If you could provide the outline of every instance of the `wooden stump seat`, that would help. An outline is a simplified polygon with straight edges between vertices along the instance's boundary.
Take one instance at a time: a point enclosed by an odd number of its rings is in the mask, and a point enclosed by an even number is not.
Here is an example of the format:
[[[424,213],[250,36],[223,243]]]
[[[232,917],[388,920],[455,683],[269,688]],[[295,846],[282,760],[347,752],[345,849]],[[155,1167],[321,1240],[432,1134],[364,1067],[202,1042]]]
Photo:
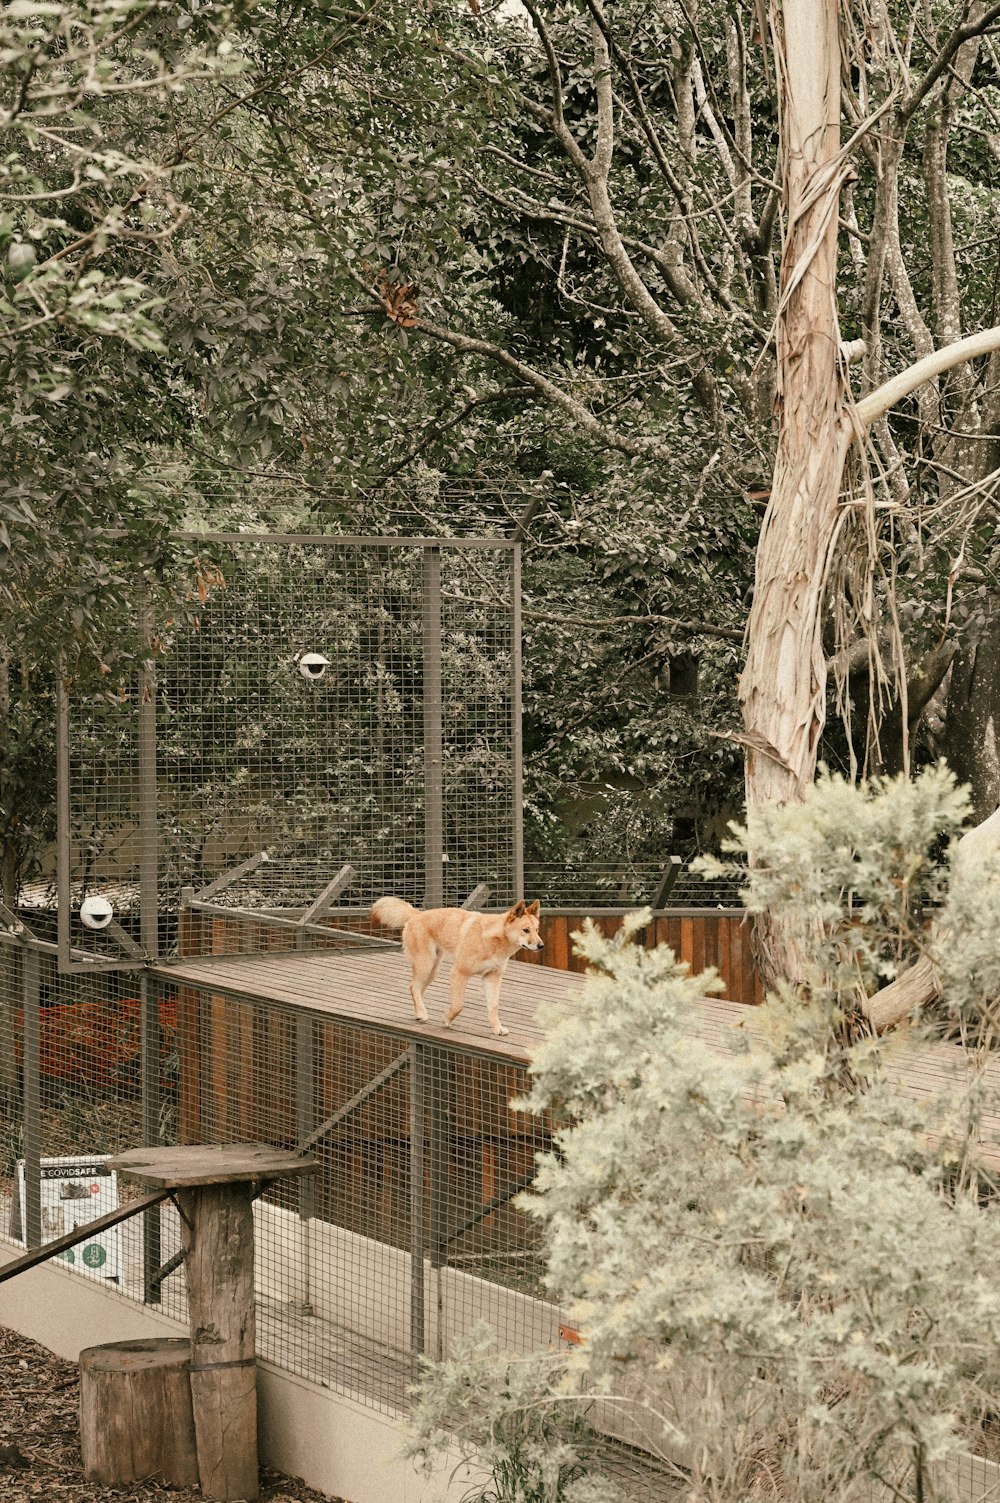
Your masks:
[[[89,1347],[80,1353],[80,1400],[81,1446],[85,1476],[97,1482],[113,1484],[155,1477],[178,1489],[195,1486],[199,1478],[190,1379],[190,1341],[185,1338],[157,1337]]]
[[[175,1190],[181,1221],[190,1327],[188,1382],[193,1412],[198,1482],[207,1500],[253,1500],[259,1496],[257,1446],[253,1203],[255,1187],[274,1179],[315,1172],[317,1161],[263,1144],[228,1144],[136,1149],[110,1160],[110,1168],[155,1187]]]

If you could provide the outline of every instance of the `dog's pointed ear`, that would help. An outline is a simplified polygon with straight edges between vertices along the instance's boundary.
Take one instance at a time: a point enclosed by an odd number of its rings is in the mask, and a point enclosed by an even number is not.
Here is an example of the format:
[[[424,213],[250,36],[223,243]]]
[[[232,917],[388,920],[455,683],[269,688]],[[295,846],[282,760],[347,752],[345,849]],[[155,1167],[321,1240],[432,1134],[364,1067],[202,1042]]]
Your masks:
[[[535,900],[526,907],[526,912],[537,917],[540,913],[540,900]]]
[[[526,906],[523,900],[518,900],[511,908],[508,914],[508,918],[515,919],[519,917],[525,912]]]

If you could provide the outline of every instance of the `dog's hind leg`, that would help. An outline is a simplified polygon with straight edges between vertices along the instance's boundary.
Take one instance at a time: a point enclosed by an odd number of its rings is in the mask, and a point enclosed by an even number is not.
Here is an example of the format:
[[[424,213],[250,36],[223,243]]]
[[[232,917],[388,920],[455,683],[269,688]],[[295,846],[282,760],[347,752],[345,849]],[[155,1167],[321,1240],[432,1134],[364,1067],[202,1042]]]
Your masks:
[[[443,1019],[443,1027],[449,1027],[462,1011],[464,1004],[465,993],[469,977],[467,973],[461,970],[454,963],[451,975],[451,1003]]]
[[[503,971],[499,970],[488,973],[483,976],[483,983],[487,1006],[487,1014],[490,1028],[494,1035],[500,1037],[509,1034],[509,1029],[502,1025],[499,1018],[499,1008],[501,987],[503,978]]]
[[[411,954],[412,974],[410,989],[416,1021],[424,1022],[428,1020],[428,1014],[423,999],[424,992],[432,983],[437,973],[440,961],[440,952],[435,949]]]

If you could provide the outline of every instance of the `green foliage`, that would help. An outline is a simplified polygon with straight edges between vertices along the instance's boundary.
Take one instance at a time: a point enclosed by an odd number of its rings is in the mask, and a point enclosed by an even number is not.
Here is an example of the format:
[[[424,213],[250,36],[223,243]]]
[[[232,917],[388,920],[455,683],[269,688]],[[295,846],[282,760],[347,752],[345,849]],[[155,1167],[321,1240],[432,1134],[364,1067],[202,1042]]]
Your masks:
[[[472,1484],[465,1494],[466,1503],[608,1503],[616,1503],[620,1491],[598,1468],[594,1432],[586,1420],[586,1407],[571,1390],[560,1391],[563,1364],[557,1359],[546,1362],[535,1357],[499,1362],[492,1330],[482,1325],[457,1344],[452,1358],[436,1365],[423,1361],[424,1378],[412,1416],[415,1439],[410,1453],[431,1473],[438,1450],[466,1441],[473,1457],[473,1471],[489,1478]]]
[[[923,769],[912,782],[905,778],[875,779],[856,787],[840,775],[823,769],[799,806],[761,806],[749,813],[746,826],[733,825],[724,849],[742,858],[736,867],[708,856],[695,864],[708,878],[735,871],[745,876],[744,904],[751,914],[780,913],[783,933],[804,962],[803,979],[814,1002],[823,1004],[834,1027],[857,1023],[859,1002],[915,958],[935,946],[927,921],[947,893],[950,868],[940,861],[943,846],[955,840],[969,814],[969,795],[943,763]]]
[[[1000,1302],[995,1279],[996,1210],[971,1192],[991,1182],[978,1174],[974,1149],[986,1097],[981,1081],[929,1105],[897,1090],[875,1041],[836,1031],[861,979],[891,973],[895,955],[915,930],[914,903],[943,889],[937,856],[961,825],[966,798],[942,768],[915,780],[852,789],[837,778],[823,777],[805,808],[770,811],[743,836],[762,865],[752,878],[751,903],[767,904],[813,945],[813,985],[768,998],[752,1037],[733,1028],[724,1048],[705,1044],[691,1026],[715,975],[691,976],[666,947],[651,951],[629,941],[649,915],[635,914],[621,939],[609,943],[588,924],[579,946],[594,968],[573,1007],[551,1012],[546,1040],[535,1055],[528,1110],[549,1115],[558,1130],[524,1204],[546,1229],[549,1292],[585,1339],[552,1371],[552,1356],[538,1358],[534,1393],[518,1362],[479,1357],[426,1377],[419,1419],[425,1444],[452,1411],[467,1455],[490,1436],[490,1393],[514,1370],[528,1409],[576,1392],[598,1430],[609,1412],[630,1412],[649,1449],[671,1461],[691,1498],[729,1503],[769,1498],[806,1503],[868,1499],[875,1482],[927,1499],[942,1496],[939,1464],[952,1450],[973,1447],[977,1425],[1000,1401]],[[436,1409],[439,1382],[447,1384],[449,1405]]]

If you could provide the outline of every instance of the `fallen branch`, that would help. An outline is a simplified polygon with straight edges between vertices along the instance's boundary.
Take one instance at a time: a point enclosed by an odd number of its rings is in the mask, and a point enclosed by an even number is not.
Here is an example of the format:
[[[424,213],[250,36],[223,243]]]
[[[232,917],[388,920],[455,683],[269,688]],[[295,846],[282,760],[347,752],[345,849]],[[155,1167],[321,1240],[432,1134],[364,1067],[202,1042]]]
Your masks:
[[[899,975],[894,981],[868,999],[863,1009],[874,1031],[880,1034],[937,999],[941,993],[940,975],[930,958],[925,956]],[[954,858],[955,867],[968,869],[971,864],[984,865],[988,859],[1000,853],[1000,808],[985,820],[967,832],[958,843]],[[941,930],[936,937],[939,944],[948,943],[948,930]]]

